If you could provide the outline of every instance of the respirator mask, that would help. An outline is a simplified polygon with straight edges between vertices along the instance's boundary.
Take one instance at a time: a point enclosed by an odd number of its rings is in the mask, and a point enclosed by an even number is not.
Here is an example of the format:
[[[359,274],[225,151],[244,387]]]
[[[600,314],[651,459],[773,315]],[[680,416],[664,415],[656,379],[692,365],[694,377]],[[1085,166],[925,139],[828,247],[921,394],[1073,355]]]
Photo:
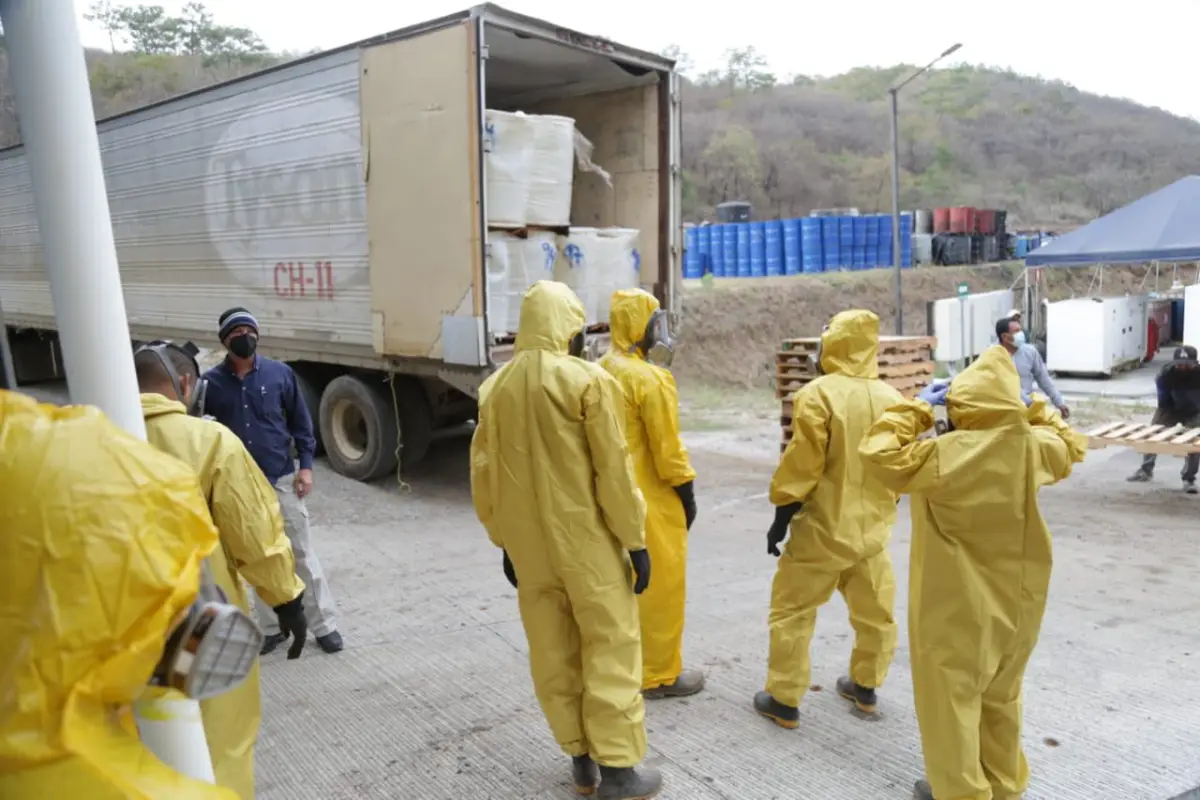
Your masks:
[[[673,333],[671,315],[666,311],[660,308],[652,314],[648,323],[642,340],[637,345],[646,355],[646,360],[665,368],[669,368],[673,360],[676,343]]]
[[[830,329],[827,323],[822,329],[821,334],[818,336],[816,350],[809,355],[809,371],[813,374],[817,376],[823,375],[824,373],[821,363],[823,352],[824,335]]]
[[[212,577],[208,563],[203,562],[200,589],[194,602],[177,619],[150,682],[152,686],[174,689],[195,700],[204,700],[234,689],[246,679],[258,656],[265,637],[252,619],[236,605],[230,603]]]
[[[135,351],[135,355],[142,352],[151,352],[156,356],[169,378],[177,397],[182,403],[184,395],[182,391],[181,377],[175,369],[168,355],[169,351],[179,352],[188,358],[193,366],[196,382],[189,401],[185,404],[189,415],[199,417],[203,415],[208,382],[202,375],[196,357],[200,350],[190,341],[181,346],[167,340],[157,340],[143,345]]]

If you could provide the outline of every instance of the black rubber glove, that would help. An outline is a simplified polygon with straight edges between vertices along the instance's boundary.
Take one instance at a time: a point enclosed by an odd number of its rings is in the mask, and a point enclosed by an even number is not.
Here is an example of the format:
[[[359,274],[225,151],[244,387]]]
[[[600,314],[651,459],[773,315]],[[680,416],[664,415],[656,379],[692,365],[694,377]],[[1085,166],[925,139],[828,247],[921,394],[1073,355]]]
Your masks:
[[[787,538],[790,521],[803,507],[802,503],[797,502],[782,506],[777,506],[775,512],[775,518],[767,534],[768,554],[778,557],[780,553],[778,546]]]
[[[648,586],[650,581],[651,569],[650,557],[646,548],[641,550],[629,551],[630,559],[636,576],[633,590],[636,596],[642,594]]]
[[[697,508],[695,500],[693,480],[673,488],[680,498],[685,514],[686,526],[689,531],[697,515]]]
[[[518,583],[514,568],[510,559],[506,551],[503,551],[503,569],[505,576],[508,581],[514,588],[518,588]]]
[[[299,595],[287,603],[272,608],[276,614],[281,633],[291,638],[292,642],[287,652],[287,660],[293,660],[299,658],[307,640],[307,623],[303,608],[304,591]]]

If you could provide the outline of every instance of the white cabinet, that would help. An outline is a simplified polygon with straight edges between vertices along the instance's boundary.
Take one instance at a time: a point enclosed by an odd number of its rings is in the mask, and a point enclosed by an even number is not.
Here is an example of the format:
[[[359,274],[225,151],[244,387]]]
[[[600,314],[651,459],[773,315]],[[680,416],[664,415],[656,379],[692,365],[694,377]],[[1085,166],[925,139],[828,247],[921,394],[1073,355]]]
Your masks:
[[[932,331],[936,338],[935,362],[955,362],[967,357],[974,358],[996,342],[995,328],[996,322],[1008,314],[1013,307],[1013,292],[1009,290],[999,290],[990,292],[971,294],[963,298],[946,298],[935,301],[932,305]]]
[[[1183,344],[1188,344],[1193,346],[1200,347],[1200,284],[1186,286],[1184,297],[1184,321]]]
[[[1146,351],[1147,300],[1144,295],[1100,298],[1078,298],[1048,304],[1046,308],[1047,366],[1052,372],[1109,375],[1122,365],[1143,360]]]

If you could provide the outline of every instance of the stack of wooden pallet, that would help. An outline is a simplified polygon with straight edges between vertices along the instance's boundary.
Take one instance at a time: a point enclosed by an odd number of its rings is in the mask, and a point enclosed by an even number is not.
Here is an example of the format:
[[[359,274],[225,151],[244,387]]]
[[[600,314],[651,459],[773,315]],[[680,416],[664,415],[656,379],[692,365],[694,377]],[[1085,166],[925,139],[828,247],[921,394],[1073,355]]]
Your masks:
[[[1200,428],[1184,428],[1180,426],[1168,426],[1140,423],[1116,422],[1102,425],[1088,432],[1089,449],[1101,449],[1113,445],[1128,447],[1138,452],[1177,456],[1183,456],[1200,451]]]
[[[933,352],[937,341],[934,337],[880,336],[878,358],[879,377],[908,397],[913,397],[932,381],[934,374]],[[786,447],[792,433],[792,396],[804,385],[818,376],[811,363],[819,344],[819,338],[785,339],[776,357],[776,393],[781,402],[782,449]]]

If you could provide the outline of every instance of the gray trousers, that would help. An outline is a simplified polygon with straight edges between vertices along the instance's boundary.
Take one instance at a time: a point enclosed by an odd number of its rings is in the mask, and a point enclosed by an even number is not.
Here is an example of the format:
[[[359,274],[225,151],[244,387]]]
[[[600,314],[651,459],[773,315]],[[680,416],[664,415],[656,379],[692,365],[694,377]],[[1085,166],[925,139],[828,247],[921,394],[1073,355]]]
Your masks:
[[[337,630],[336,609],[329,585],[312,544],[309,523],[309,517],[305,501],[296,496],[293,483],[295,475],[287,475],[277,481],[275,488],[280,504],[286,533],[294,552],[296,573],[305,585],[304,600],[304,611],[311,633],[318,637],[327,635]],[[255,606],[260,627],[267,636],[279,633],[278,621],[272,609],[255,592]]]
[[[1186,416],[1179,415],[1162,409],[1157,409],[1152,420],[1152,424],[1171,426],[1178,424],[1188,428],[1200,427],[1200,415]],[[1184,464],[1181,474],[1181,479],[1186,483],[1195,482],[1200,471],[1200,453],[1192,453],[1184,457]],[[1144,454],[1141,471],[1153,476],[1157,458],[1155,453]]]

